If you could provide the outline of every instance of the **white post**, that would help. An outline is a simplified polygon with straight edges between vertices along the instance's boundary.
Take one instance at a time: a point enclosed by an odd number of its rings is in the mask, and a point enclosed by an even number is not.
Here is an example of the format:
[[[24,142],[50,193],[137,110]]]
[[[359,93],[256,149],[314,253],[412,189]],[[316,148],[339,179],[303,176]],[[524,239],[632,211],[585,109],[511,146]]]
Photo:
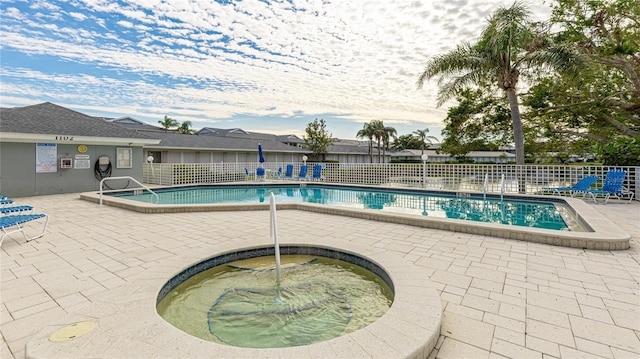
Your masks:
[[[275,197],[272,191],[270,197],[270,214],[271,220],[270,233],[274,240],[275,253],[276,267],[276,281],[278,286],[279,286],[281,279],[280,249],[279,246],[277,234],[277,229],[276,208]]]
[[[423,154],[421,157],[423,165],[423,186],[421,187],[425,188],[426,186],[426,164],[428,160],[428,156],[427,154]]]

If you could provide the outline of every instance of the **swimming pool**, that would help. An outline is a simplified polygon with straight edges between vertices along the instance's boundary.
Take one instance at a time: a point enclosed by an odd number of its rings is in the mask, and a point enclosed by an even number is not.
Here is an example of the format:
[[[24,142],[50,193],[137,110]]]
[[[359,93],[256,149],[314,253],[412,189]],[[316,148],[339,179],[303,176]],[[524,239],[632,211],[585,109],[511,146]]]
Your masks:
[[[133,191],[111,194],[117,197],[162,205],[223,204],[239,204],[262,203],[273,192],[277,203],[309,203],[369,210],[472,221],[557,230],[570,230],[568,223],[579,223],[563,203],[550,201],[536,201],[513,198],[487,197],[465,193],[430,193],[402,190],[389,190],[349,187],[335,187],[323,185],[290,185],[265,184],[257,186],[206,186],[159,189],[155,191],[157,197],[148,192]],[[574,225],[572,230],[584,230]]]
[[[80,193],[80,199],[143,213],[169,213],[268,210],[269,206],[267,198],[271,190],[277,195],[277,210],[299,210],[332,215],[345,216],[380,222],[388,222],[455,232],[477,234],[481,241],[486,236],[578,248],[616,250],[628,249],[631,236],[601,216],[597,211],[580,199],[551,196],[497,195],[487,193],[486,202],[482,193],[442,191],[437,192],[411,188],[309,183],[264,183],[225,184],[153,188],[159,197],[145,195],[142,189],[110,191],[103,196],[98,192]],[[335,189],[342,192],[328,191]],[[535,223],[538,227],[529,226]]]

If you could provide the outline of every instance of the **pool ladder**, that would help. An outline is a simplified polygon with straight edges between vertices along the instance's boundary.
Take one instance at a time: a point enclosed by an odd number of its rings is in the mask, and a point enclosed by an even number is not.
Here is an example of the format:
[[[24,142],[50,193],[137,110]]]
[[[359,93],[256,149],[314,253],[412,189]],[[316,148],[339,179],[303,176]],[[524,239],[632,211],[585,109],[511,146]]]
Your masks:
[[[488,189],[488,181],[489,175],[487,172],[485,175],[483,187],[483,198],[486,202],[486,198]],[[503,173],[501,176],[500,188],[501,200],[504,200],[505,184],[505,177]]]
[[[153,191],[148,187],[144,185],[138,181],[134,178],[129,176],[121,176],[119,177],[107,177],[101,180],[100,183],[100,193],[99,191],[100,197],[99,196],[100,200],[99,202],[101,206],[102,205],[103,195],[103,185],[106,180],[125,179],[129,180],[134,182],[144,189],[151,193],[155,197],[156,201],[156,203],[159,202],[159,198],[158,194]],[[140,189],[134,190],[134,191],[137,195],[136,191],[140,191]]]

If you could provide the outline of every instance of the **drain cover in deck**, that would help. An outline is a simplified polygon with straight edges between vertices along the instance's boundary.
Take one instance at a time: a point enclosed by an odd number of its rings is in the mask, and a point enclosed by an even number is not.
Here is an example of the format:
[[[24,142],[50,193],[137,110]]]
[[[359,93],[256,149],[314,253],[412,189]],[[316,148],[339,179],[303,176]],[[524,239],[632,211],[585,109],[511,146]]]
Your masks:
[[[70,340],[84,335],[92,331],[95,327],[95,323],[91,321],[85,321],[83,322],[78,322],[67,326],[60,329],[55,332],[49,337],[49,341],[54,342],[62,342]]]

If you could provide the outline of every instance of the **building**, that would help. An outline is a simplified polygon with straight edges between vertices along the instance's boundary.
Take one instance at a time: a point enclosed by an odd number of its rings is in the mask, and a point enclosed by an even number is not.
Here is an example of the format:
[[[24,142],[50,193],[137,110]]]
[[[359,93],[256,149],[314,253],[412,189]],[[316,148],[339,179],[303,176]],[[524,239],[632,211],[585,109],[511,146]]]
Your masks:
[[[500,164],[515,163],[515,154],[505,151],[470,151],[465,157],[475,163],[491,163]],[[396,152],[391,155],[393,159],[400,162],[405,161],[422,161],[421,156],[423,152],[419,149],[407,149]],[[438,153],[438,151],[431,149],[425,149],[424,154],[428,156],[428,163],[444,163],[457,160],[455,157],[445,153]]]
[[[107,177],[129,176],[135,178],[141,178],[143,163],[145,159],[144,146],[158,144],[159,140],[138,132],[47,102],[31,106],[0,109],[0,194],[12,197],[16,197],[99,190],[100,179]],[[105,184],[114,188],[125,187],[126,182],[113,180]]]

